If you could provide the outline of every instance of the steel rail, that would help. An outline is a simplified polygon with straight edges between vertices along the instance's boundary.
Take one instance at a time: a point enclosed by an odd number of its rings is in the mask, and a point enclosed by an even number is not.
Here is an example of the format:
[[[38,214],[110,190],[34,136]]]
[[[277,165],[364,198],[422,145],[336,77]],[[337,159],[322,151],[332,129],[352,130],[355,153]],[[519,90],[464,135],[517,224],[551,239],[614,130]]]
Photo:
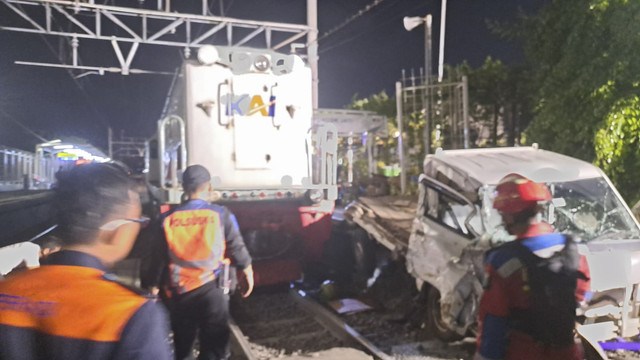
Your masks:
[[[252,352],[250,343],[247,340],[242,332],[239,327],[231,317],[229,320],[229,324],[231,331],[231,343],[233,347],[241,352],[240,356],[245,358],[247,360],[259,360]],[[233,353],[234,357],[239,354]]]
[[[303,291],[291,289],[290,294],[293,298],[303,309],[309,313],[324,327],[335,336],[348,343],[355,343],[361,347],[376,359],[383,360],[392,360],[393,357],[385,353],[334,314],[316,302],[309,299]]]

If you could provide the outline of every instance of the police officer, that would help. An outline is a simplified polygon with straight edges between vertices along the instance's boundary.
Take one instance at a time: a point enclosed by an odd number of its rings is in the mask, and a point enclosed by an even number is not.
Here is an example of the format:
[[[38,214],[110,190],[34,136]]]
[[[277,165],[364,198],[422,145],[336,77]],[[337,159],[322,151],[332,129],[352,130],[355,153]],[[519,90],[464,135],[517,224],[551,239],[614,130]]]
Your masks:
[[[493,207],[501,214],[506,230],[516,237],[515,241],[507,243],[489,252],[485,261],[486,273],[486,282],[479,309],[479,332],[475,360],[536,360],[540,359],[555,360],[582,360],[580,349],[574,343],[575,312],[577,301],[581,300],[588,287],[586,260],[578,255],[576,245],[570,237],[555,233],[549,224],[537,220],[541,208],[538,202],[552,200],[547,187],[518,174],[511,174],[504,177],[497,186]],[[552,278],[539,279],[544,259],[555,259],[562,255],[563,271],[553,274],[554,279],[562,279],[558,299],[547,299],[555,305],[546,307],[545,296],[539,290],[538,284],[546,284],[553,293]],[[532,267],[534,263],[539,264],[537,268]],[[549,338],[550,333],[558,335]]]
[[[131,248],[142,224],[140,201],[131,182],[122,171],[107,164],[90,164],[76,167],[60,174],[54,197],[58,213],[58,229],[62,250],[49,255],[40,267],[8,276],[6,281],[0,282],[0,359],[146,359],[161,360],[170,359],[171,353],[167,341],[168,333],[166,317],[159,306],[133,290],[113,281],[105,272],[107,267],[125,258]]]
[[[212,189],[210,182],[211,178],[207,169],[200,165],[191,165],[184,171],[182,185],[188,200],[165,218],[162,225],[166,242],[167,270],[166,288],[169,298],[167,302],[171,315],[171,325],[173,330],[176,359],[186,359],[190,357],[197,330],[199,329],[200,359],[227,359],[229,355],[229,347],[230,329],[228,324],[229,316],[229,274],[227,254],[231,259],[236,267],[244,272],[246,283],[245,297],[251,293],[253,286],[253,273],[250,257],[238,228],[235,217],[224,207],[208,203]]]

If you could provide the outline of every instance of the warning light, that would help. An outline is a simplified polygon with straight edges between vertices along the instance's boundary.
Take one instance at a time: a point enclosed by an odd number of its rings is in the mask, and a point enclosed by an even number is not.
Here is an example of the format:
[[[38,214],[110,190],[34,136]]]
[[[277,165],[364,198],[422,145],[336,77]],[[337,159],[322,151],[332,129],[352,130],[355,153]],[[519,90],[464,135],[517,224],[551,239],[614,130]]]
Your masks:
[[[82,159],[78,159],[75,161],[75,165],[79,165],[88,164],[92,162],[93,161],[86,159],[84,159],[80,158]]]

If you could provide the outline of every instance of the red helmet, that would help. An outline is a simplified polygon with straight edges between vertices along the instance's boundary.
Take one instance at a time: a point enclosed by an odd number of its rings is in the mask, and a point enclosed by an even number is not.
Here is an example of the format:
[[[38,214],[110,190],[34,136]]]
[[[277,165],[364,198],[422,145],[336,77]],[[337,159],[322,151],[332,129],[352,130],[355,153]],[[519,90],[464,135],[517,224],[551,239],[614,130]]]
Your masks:
[[[552,199],[549,191],[546,185],[542,183],[537,183],[519,174],[512,173],[502,178],[496,188],[496,194],[493,205],[494,208],[501,212],[512,214],[516,214],[528,209],[535,207],[538,201],[547,201]]]

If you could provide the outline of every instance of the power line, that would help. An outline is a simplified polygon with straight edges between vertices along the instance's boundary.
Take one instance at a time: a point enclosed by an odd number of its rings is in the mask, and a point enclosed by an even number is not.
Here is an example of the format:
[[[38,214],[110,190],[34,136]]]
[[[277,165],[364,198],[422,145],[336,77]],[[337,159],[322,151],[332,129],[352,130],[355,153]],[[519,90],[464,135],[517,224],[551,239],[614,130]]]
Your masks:
[[[98,110],[91,97],[87,92],[84,86],[80,82],[74,75],[71,69],[68,69],[67,72],[70,77],[72,81],[76,86],[80,93],[85,99],[86,103],[97,116],[97,118],[104,126],[109,127],[110,125],[103,117],[102,113]],[[63,56],[60,52],[56,51],[53,46],[43,34],[40,34],[39,36],[53,55],[58,58],[58,60],[64,63],[66,62]],[[56,26],[61,32],[62,27],[54,17],[52,17],[53,21],[56,25]],[[83,63],[78,55],[78,59],[79,65]],[[24,12],[24,10],[21,5],[18,4],[19,8]],[[70,40],[67,40],[67,45],[70,45]],[[106,0],[105,3],[106,4],[109,0]],[[71,24],[69,24],[69,28],[71,28]]]
[[[326,32],[316,40],[318,41],[322,40],[333,34],[341,29],[359,17],[370,11],[370,10],[374,8],[385,0],[374,0],[374,3],[368,4],[365,8],[361,9],[342,23],[341,24]]]
[[[228,13],[233,5],[235,0],[231,0],[229,4],[225,7],[224,12],[226,14]]]
[[[319,50],[319,54],[325,53],[357,39],[365,35],[369,34],[368,32],[363,30],[354,35],[339,42],[335,44],[324,47]],[[389,17],[384,21],[375,24],[376,27],[379,28],[383,25],[385,25],[397,20],[402,17],[403,13],[399,13]],[[393,7],[400,0],[396,0],[395,2],[389,4],[389,8]],[[424,5],[420,5],[408,11],[412,11],[419,8]]]
[[[0,107],[0,112],[8,119],[19,126],[20,127],[24,130],[31,135],[32,135],[37,138],[43,142],[47,142],[48,140],[39,135],[34,131],[29,128],[17,120],[15,119],[4,110]]]

